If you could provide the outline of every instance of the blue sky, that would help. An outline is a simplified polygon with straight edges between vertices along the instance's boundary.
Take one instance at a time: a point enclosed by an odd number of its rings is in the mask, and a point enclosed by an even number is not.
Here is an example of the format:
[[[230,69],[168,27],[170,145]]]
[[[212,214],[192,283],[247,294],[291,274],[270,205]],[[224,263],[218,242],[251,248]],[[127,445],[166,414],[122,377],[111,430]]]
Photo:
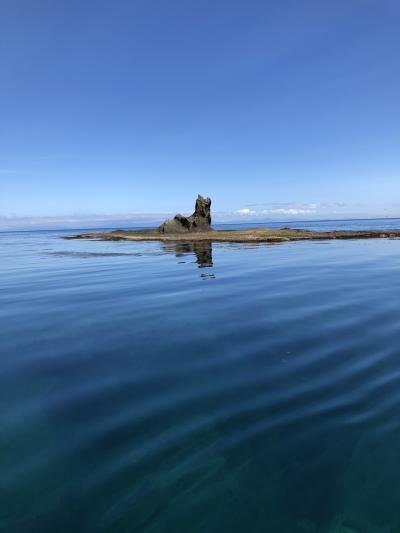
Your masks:
[[[265,218],[400,215],[400,3],[396,0],[277,1],[103,0],[1,0],[0,5],[0,220],[18,217],[67,217],[191,211],[197,193],[212,196],[214,208],[221,218]]]

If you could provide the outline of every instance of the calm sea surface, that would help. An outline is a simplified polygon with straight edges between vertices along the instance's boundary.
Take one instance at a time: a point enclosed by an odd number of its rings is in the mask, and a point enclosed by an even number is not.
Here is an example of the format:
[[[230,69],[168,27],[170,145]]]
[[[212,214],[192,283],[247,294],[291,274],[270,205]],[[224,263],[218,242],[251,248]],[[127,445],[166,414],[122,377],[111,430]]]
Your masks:
[[[60,237],[74,231],[0,233],[0,531],[8,533],[41,532],[224,533],[400,533],[400,240],[301,242],[273,245],[207,245],[80,241],[64,241]],[[293,224],[299,228],[400,228],[400,220]]]

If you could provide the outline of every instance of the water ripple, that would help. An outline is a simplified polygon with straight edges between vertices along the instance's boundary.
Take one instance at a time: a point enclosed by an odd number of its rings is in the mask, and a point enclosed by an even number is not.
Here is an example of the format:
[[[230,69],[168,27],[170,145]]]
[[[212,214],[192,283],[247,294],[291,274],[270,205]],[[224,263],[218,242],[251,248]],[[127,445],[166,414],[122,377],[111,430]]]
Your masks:
[[[227,531],[277,531],[281,532],[396,531],[400,526],[400,517],[396,514],[400,457],[400,371],[398,347],[400,280],[400,243],[395,241],[307,243],[273,246],[218,245],[202,248],[144,243],[63,242],[44,236],[27,238],[26,234],[19,245],[10,241],[1,251],[3,271],[0,305],[2,356],[0,360],[1,482],[0,530],[11,531],[83,530],[88,531],[218,531],[221,518]]]

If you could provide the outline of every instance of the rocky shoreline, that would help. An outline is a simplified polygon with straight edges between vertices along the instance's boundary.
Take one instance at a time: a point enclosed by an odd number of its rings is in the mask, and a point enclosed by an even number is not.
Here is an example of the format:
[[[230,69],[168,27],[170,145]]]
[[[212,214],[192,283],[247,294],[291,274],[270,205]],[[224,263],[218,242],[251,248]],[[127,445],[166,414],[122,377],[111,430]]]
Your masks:
[[[368,231],[336,231],[322,232],[284,228],[280,229],[257,228],[248,230],[215,230],[201,231],[190,233],[160,233],[157,229],[149,230],[139,230],[135,231],[119,230],[108,232],[101,232],[87,233],[64,237],[66,240],[83,239],[92,239],[106,241],[150,241],[173,242],[210,242],[263,243],[274,243],[305,240],[332,240],[339,239],[343,240],[356,239],[374,239],[378,238],[395,239],[400,238],[400,230]]]

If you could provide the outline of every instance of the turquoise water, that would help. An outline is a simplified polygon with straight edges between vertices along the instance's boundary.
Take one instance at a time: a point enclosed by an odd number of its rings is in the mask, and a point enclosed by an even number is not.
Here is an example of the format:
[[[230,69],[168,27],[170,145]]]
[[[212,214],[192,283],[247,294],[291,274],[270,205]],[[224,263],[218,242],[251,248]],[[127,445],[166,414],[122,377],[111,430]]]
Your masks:
[[[158,243],[62,241],[62,232],[0,233],[0,532],[115,532],[193,533],[400,532],[400,240],[301,242],[276,245],[165,245]],[[374,226],[372,222],[360,222],[357,227]],[[390,221],[391,227],[400,227],[400,221]]]

